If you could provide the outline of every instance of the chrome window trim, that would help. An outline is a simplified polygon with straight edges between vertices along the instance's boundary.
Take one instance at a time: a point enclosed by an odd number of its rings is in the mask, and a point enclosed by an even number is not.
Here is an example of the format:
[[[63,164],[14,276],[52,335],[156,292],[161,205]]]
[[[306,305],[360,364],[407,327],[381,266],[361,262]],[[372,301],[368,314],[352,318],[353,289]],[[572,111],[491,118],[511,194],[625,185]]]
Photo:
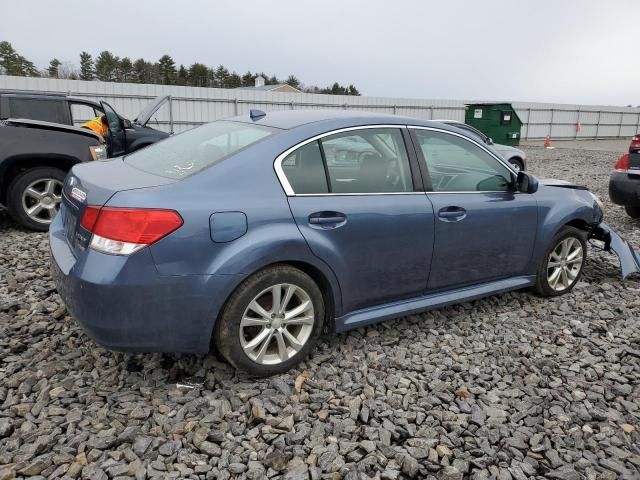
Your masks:
[[[359,192],[355,193],[329,193],[307,194],[295,194],[291,196],[304,197],[332,196],[374,196],[397,195],[425,195],[426,192],[422,191],[411,191],[409,192],[391,192],[369,193],[363,193]]]
[[[287,196],[302,196],[306,197],[325,196],[356,196],[379,195],[396,195],[435,194],[467,194],[490,193],[519,193],[517,192],[495,191],[436,191],[386,192],[356,193],[329,193],[307,194],[296,194],[290,184],[283,170],[282,165],[283,160],[291,153],[301,147],[312,142],[328,136],[345,132],[367,129],[380,129],[389,128],[402,130],[407,129],[428,130],[447,134],[459,137],[479,147],[495,159],[509,171],[515,175],[517,174],[510,164],[493,153],[480,143],[459,133],[453,132],[439,128],[412,125],[390,124],[383,124],[379,125],[365,125],[341,128],[313,136],[292,146],[276,157],[274,161],[274,169],[281,185]]]
[[[365,125],[349,127],[334,130],[317,135],[296,144],[277,156],[274,162],[274,169],[284,191],[287,196],[323,196],[374,195],[387,195],[410,194],[422,194],[425,192],[417,192],[413,191],[409,192],[351,193],[332,193],[310,194],[296,194],[290,184],[283,170],[282,165],[283,160],[291,153],[301,147],[312,142],[328,136],[345,132],[369,129],[381,129],[390,128],[399,130],[406,129],[406,125],[399,124],[395,125],[389,124],[383,124],[379,125]]]
[[[410,129],[425,130],[434,131],[451,135],[459,137],[479,147],[495,159],[501,164],[509,171],[515,175],[518,173],[511,167],[509,163],[498,156],[492,152],[479,142],[458,133],[449,131],[443,129],[431,127],[417,126],[408,125],[407,128]],[[440,193],[449,193],[447,192],[437,192]]]

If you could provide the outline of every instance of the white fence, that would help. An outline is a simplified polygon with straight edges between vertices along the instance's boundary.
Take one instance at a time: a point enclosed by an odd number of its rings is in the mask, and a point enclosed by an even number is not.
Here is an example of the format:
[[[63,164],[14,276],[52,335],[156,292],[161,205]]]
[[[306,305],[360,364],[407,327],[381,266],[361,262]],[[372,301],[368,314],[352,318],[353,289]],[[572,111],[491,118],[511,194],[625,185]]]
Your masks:
[[[363,110],[395,114],[422,119],[448,119],[464,121],[464,105],[474,101],[454,100],[441,100],[289,93],[277,93],[239,89],[226,89],[119,83],[6,76],[0,76],[0,90],[24,90],[67,93],[106,101],[125,117],[133,118],[157,95],[171,95],[170,105],[160,109],[151,123],[163,130],[179,132],[216,119],[247,113],[252,107],[268,111],[292,109],[334,109]],[[522,139],[545,138],[548,134],[553,138],[606,138],[629,137],[640,132],[640,108],[511,102],[524,124],[521,134]]]

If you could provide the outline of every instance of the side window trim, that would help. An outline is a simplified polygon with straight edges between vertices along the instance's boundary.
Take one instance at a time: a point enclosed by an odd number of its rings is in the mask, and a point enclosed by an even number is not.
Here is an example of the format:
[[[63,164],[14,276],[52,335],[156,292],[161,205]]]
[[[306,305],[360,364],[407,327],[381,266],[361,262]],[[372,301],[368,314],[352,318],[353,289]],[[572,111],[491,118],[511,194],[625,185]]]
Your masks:
[[[411,160],[412,153],[409,145],[404,140],[404,135],[408,125],[402,124],[374,124],[372,125],[364,125],[342,128],[319,134],[298,143],[278,155],[274,161],[274,168],[277,177],[284,191],[287,196],[351,196],[374,195],[407,195],[424,194],[423,190],[416,191],[415,187],[416,183],[414,178],[419,172],[414,172]],[[328,184],[329,182],[329,176],[325,157],[321,139],[328,136],[351,131],[364,130],[366,129],[392,129],[399,130],[403,137],[405,152],[409,159],[411,177],[414,187],[414,191],[405,192],[355,193],[331,193],[309,194],[296,194],[288,180],[281,164],[287,156],[302,147],[314,141],[318,141],[320,148]]]
[[[433,191],[431,180],[428,170],[427,164],[415,133],[416,130],[427,130],[459,137],[475,145],[480,148],[492,157],[501,165],[507,169],[512,175],[512,179],[516,174],[512,167],[505,161],[496,155],[480,143],[463,135],[453,132],[438,128],[421,126],[407,125],[408,129],[411,135],[412,140],[414,143],[414,147],[418,156],[421,161],[419,162],[425,186],[425,190],[429,193],[439,194],[466,193],[471,194],[476,193],[505,193],[499,190],[491,191]],[[519,193],[517,192],[509,192],[512,193]]]

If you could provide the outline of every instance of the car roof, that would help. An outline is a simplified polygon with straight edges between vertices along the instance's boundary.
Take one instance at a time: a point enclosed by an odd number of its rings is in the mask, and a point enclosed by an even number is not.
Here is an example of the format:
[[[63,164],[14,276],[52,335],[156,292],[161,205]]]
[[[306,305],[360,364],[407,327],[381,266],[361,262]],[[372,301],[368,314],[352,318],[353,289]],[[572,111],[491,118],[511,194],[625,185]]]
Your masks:
[[[38,98],[50,100],[64,100],[72,102],[87,104],[98,107],[100,107],[100,103],[96,101],[84,97],[70,96],[64,93],[52,92],[29,91],[17,90],[0,90],[0,95],[15,97],[32,98]]]
[[[227,119],[233,121],[260,125],[282,129],[293,129],[304,125],[324,123],[332,123],[336,126],[345,125],[355,125],[382,124],[428,126],[440,128],[441,124],[408,117],[394,115],[361,111],[343,110],[317,110],[292,110],[268,112],[263,116],[253,120],[249,113]]]

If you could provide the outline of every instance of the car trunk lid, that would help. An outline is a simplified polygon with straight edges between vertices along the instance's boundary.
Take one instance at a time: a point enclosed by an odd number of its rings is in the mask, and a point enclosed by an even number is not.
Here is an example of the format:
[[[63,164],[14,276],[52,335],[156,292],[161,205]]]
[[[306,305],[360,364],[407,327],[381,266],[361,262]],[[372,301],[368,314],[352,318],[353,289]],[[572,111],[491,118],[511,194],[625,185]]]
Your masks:
[[[67,242],[76,256],[88,246],[92,234],[81,225],[81,220],[87,206],[104,206],[113,195],[121,191],[148,188],[172,183],[176,180],[170,179],[143,172],[123,162],[121,158],[111,159],[112,160],[86,163],[75,166],[67,177],[63,187],[61,215]]]

